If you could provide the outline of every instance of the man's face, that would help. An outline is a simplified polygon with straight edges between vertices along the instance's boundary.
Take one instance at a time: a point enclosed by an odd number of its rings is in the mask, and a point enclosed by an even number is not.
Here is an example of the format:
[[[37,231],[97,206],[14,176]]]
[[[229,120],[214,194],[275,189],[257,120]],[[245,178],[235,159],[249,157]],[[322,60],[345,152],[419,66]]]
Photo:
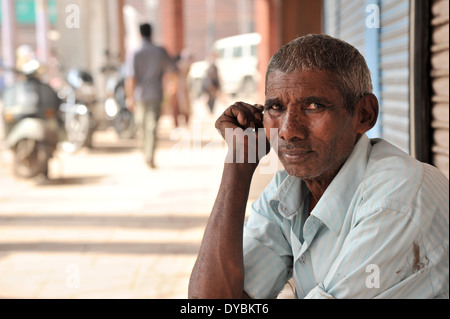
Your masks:
[[[307,181],[318,181],[331,182],[351,153],[358,138],[356,116],[352,116],[345,107],[343,97],[325,71],[298,70],[287,74],[280,71],[273,71],[268,77],[264,118],[264,124],[269,140],[273,147],[278,148],[278,156],[288,174],[301,178]],[[270,137],[270,129],[278,129],[278,134]]]

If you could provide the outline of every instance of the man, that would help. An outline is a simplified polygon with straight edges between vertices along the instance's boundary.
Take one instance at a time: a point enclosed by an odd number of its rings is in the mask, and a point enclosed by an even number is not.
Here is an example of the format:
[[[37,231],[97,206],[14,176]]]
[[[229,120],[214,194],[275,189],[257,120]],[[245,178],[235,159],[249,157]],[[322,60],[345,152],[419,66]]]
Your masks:
[[[203,89],[207,96],[207,104],[211,114],[213,114],[216,101],[216,99],[221,89],[221,85],[219,77],[219,72],[216,64],[217,54],[216,52],[212,52],[210,57],[209,65],[206,71],[206,73],[202,83]]]
[[[285,170],[279,172],[254,204],[248,221],[244,228],[245,210],[252,176],[259,163],[226,163],[218,195],[207,226],[197,261],[190,279],[189,298],[275,298],[292,276],[298,298],[448,298],[449,282],[448,248],[449,238],[449,180],[435,168],[417,161],[382,139],[369,140],[365,133],[375,125],[378,114],[378,102],[372,91],[370,73],[364,59],[356,49],[344,42],[325,35],[310,35],[297,39],[280,49],[271,60],[266,74],[266,102],[264,107],[239,102],[228,108],[215,124],[225,138],[233,155],[244,148],[247,160],[260,143],[249,143],[250,138],[232,140],[226,133],[231,127],[237,136],[248,128],[265,128],[268,140],[277,152]]]
[[[157,138],[157,126],[160,116],[163,97],[163,76],[166,71],[174,69],[171,59],[164,48],[157,46],[152,43],[152,28],[150,24],[142,24],[140,27],[140,33],[142,37],[142,44],[140,48],[132,54],[131,58],[127,62],[127,105],[130,110],[135,112],[135,119],[141,139],[143,139],[143,150],[146,162],[149,167],[155,168],[155,153]]]

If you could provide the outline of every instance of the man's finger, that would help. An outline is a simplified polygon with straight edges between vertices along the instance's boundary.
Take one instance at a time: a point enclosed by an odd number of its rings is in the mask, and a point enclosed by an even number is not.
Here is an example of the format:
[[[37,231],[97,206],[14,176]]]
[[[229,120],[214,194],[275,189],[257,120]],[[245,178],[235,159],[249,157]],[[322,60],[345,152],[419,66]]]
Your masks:
[[[255,128],[255,124],[262,121],[261,112],[258,108],[252,105],[242,102],[238,102],[230,107],[231,116],[236,118],[238,125],[242,128],[246,128],[251,127]]]
[[[227,108],[222,115],[217,119],[216,123],[216,127],[223,137],[226,128],[238,128],[244,129],[251,128],[255,129],[264,127],[262,121],[263,117],[262,110],[263,112],[263,107],[259,105],[253,105],[243,102],[236,102],[236,103]]]

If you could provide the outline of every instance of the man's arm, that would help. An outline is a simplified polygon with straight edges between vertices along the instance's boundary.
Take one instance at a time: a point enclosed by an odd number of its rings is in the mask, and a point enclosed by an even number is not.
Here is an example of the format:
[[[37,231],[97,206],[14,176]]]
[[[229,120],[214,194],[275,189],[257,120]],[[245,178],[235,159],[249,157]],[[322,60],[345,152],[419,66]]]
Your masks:
[[[258,163],[246,163],[225,163],[222,179],[216,201],[206,228],[198,257],[191,276],[189,287],[189,298],[203,298],[207,299],[216,298],[230,298],[234,299],[248,297],[244,291],[243,239],[243,228],[245,213],[252,177]],[[225,129],[230,127],[234,129],[252,127],[262,127],[262,108],[242,103],[236,103],[221,116],[216,123],[216,127],[225,138]],[[234,155],[239,147],[244,149],[248,159],[248,152],[258,151],[255,149],[249,150],[246,142],[242,145],[237,145],[227,138],[230,150]]]
[[[127,108],[132,112],[134,111],[134,103],[135,105],[134,97],[134,93],[136,86],[136,81],[134,76],[126,79],[125,84],[126,104]]]
[[[191,276],[189,287],[189,298],[199,298],[203,299],[222,298],[238,299],[244,297],[244,291],[243,242],[243,227],[247,200],[253,172],[245,167],[245,164],[240,167],[234,164],[225,164],[223,176],[218,195],[209,220],[204,236],[198,258]]]
[[[126,56],[124,68],[125,74],[125,90],[126,106],[132,113],[134,110],[134,106],[135,102],[134,98],[134,94],[137,83],[136,84],[135,71],[135,51],[129,51]]]

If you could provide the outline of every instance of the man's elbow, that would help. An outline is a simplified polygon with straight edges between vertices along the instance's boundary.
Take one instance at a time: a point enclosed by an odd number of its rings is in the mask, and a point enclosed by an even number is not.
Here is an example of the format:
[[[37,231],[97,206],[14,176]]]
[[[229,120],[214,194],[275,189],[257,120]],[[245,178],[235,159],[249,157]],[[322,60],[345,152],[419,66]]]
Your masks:
[[[188,291],[188,299],[251,299],[251,297],[249,296],[243,291],[235,293],[228,292],[225,290],[220,289],[216,290],[204,290],[194,289],[190,287]]]

